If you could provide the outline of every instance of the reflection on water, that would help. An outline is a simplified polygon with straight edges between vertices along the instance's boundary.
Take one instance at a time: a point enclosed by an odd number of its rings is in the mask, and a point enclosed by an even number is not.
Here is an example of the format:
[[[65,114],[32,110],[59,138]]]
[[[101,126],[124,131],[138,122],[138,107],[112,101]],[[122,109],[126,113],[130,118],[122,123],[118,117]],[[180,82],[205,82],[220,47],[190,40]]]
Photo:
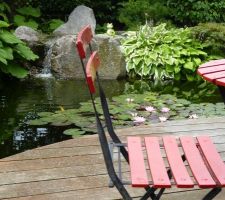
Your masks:
[[[84,80],[70,80],[38,79],[36,80],[17,81],[12,82],[8,81],[4,84],[0,84],[0,151],[0,157],[4,157],[28,149],[49,144],[70,138],[70,137],[62,134],[65,128],[43,127],[34,128],[28,127],[25,123],[26,121],[35,117],[35,112],[44,111],[52,111],[59,110],[61,105],[64,108],[77,108],[80,102],[89,100],[89,95]],[[124,89],[124,82],[118,81],[104,81],[103,85],[107,93],[108,97],[121,94]]]

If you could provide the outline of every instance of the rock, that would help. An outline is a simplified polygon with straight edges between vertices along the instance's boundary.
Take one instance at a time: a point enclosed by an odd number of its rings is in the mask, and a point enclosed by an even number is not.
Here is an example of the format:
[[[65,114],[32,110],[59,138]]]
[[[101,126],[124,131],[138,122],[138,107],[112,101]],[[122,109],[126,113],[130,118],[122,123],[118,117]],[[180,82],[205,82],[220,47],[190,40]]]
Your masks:
[[[67,23],[66,23],[62,25],[53,32],[54,35],[57,36],[72,35],[76,34],[85,26],[90,24],[94,33],[95,32],[96,22],[96,21],[93,10],[91,8],[81,5],[79,6],[77,6],[70,15],[68,20]]]
[[[66,35],[56,40],[52,47],[51,64],[51,71],[54,76],[58,78],[66,79],[71,78],[82,78],[84,77],[83,72],[81,66],[80,60],[76,51],[76,48],[75,43],[76,37],[72,35]]]
[[[99,50],[99,54],[101,59],[101,67],[99,71],[99,74],[101,78],[106,79],[117,79],[122,78],[126,76],[125,59],[121,51],[120,44],[120,40],[123,38],[120,36],[111,37],[105,34],[99,34],[94,37],[98,47],[96,48]]]
[[[71,78],[77,78],[79,79],[84,77],[79,57],[78,56],[75,44],[76,37],[72,35],[67,35],[57,39],[52,47],[51,66],[51,71],[54,76],[58,78],[66,79]],[[101,59],[101,67],[99,71],[100,77],[104,79],[116,79],[121,78],[126,76],[125,61],[122,53],[120,49],[120,41],[121,37],[117,36],[113,37],[108,36],[104,34],[94,36],[94,41],[95,41],[93,45],[94,49],[98,49]]]
[[[39,40],[39,36],[38,32],[29,27],[25,26],[19,26],[15,31],[15,35],[22,40],[27,43],[31,45],[37,43]]]

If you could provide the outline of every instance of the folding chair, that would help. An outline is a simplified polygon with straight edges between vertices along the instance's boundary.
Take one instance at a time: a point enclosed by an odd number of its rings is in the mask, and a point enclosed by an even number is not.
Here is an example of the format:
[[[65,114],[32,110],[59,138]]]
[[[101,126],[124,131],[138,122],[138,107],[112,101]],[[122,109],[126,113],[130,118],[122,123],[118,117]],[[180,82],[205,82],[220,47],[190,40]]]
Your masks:
[[[111,180],[113,185],[117,188],[123,198],[128,200],[132,198],[124,185],[131,185],[134,187],[144,187],[146,191],[140,199],[160,199],[166,188],[176,187],[181,188],[191,188],[197,185],[200,188],[210,188],[209,192],[201,199],[206,200],[211,200],[220,192],[225,185],[225,165],[209,136],[200,136],[195,138],[190,136],[184,136],[177,138],[172,136],[158,137],[145,137],[143,142],[141,137],[127,137],[127,143],[122,143],[114,131],[105,94],[101,85],[99,76],[97,71],[100,65],[100,59],[97,51],[92,51],[91,42],[93,37],[90,25],[86,27],[79,32],[76,43],[77,48],[80,58],[85,77],[89,90],[91,99],[95,113],[99,139],[103,154],[108,174]],[[112,157],[113,157],[114,148],[118,148],[118,151],[122,154],[129,165],[131,177],[131,181],[124,181],[122,178],[120,153],[118,154],[119,170],[116,172]],[[111,141],[108,141],[103,125],[98,113],[94,99],[94,95],[96,90],[94,82],[95,77],[97,81],[101,104],[103,111],[104,119]],[[166,169],[162,154],[162,150],[165,154],[169,164],[169,169]],[[87,53],[88,45],[91,54],[86,65],[84,63]],[[149,170],[146,170],[145,161],[143,151],[146,151]],[[191,170],[187,172],[187,167],[183,162],[186,161]],[[152,177],[150,181],[148,177]]]

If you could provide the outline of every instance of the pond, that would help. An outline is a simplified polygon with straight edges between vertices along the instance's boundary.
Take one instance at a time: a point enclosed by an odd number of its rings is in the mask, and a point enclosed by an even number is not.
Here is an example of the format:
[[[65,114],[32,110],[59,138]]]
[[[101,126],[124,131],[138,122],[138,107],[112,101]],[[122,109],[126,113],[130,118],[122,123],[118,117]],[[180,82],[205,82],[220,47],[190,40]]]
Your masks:
[[[0,128],[0,157],[2,158],[29,149],[53,143],[72,138],[61,133],[66,129],[62,127],[31,127],[26,124],[27,121],[36,117],[36,112],[49,111],[59,111],[63,109],[78,108],[80,102],[85,102],[90,99],[84,80],[66,80],[44,79],[28,79],[30,80],[16,81],[8,81],[0,85]],[[218,92],[213,91],[213,95],[208,96],[200,93],[201,89],[197,89],[195,83],[187,84],[168,82],[163,85],[148,84],[138,81],[132,84],[125,81],[112,81],[108,80],[103,82],[103,86],[109,98],[125,93],[139,92],[147,90],[156,91],[162,91],[165,93],[174,93],[178,96],[184,96],[193,102],[214,102],[212,103],[221,102]]]
[[[62,134],[63,128],[45,127],[41,127],[33,128],[26,125],[26,121],[35,117],[35,112],[60,110],[60,108],[68,109],[69,108],[77,108],[80,102],[88,101],[89,97],[85,83],[83,80],[68,80],[40,79],[29,79],[31,80],[17,81],[8,81],[0,85],[0,139],[0,158],[7,156],[29,149],[71,138]],[[109,96],[122,94],[124,88],[124,81],[104,81],[104,87]]]

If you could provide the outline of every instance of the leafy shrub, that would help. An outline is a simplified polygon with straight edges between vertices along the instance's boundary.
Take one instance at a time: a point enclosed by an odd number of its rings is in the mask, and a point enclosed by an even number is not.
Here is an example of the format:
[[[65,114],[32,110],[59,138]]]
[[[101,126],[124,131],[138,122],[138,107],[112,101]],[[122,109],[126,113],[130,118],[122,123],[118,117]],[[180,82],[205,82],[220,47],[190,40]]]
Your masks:
[[[26,60],[34,60],[38,58],[38,56],[34,54],[26,44],[19,39],[13,34],[8,30],[9,25],[7,22],[3,21],[0,20],[0,69],[3,73],[10,74],[18,78],[24,78],[28,73],[28,71],[22,67],[21,67],[20,63],[22,63]]]
[[[121,3],[122,7],[119,11],[119,16],[118,18],[120,22],[125,24],[127,28],[136,30],[140,25],[144,24],[146,20],[151,20],[155,22],[161,21],[165,19],[168,14],[168,10],[166,6],[165,5],[165,0],[156,1],[154,0],[130,0],[127,2]]]
[[[14,16],[14,22],[16,26],[27,26],[32,28],[36,30],[37,29],[39,25],[37,21],[37,18],[41,16],[41,13],[39,8],[34,8],[30,6],[26,7],[24,7],[17,9],[18,14]]]
[[[207,48],[204,49],[210,54],[213,55],[218,55],[222,57],[224,57],[225,55],[225,24],[217,23],[202,23],[192,28],[192,31],[195,37],[195,38],[199,40],[205,44]]]
[[[225,17],[224,13],[225,9],[225,1],[217,0],[210,1],[194,0],[167,0],[168,5],[171,10],[170,13],[174,20],[182,25],[195,25],[202,22],[223,22],[225,21]]]
[[[197,79],[196,73],[196,69],[204,60],[208,58],[207,53],[203,51],[203,46],[200,42],[193,39],[191,33],[190,29],[174,29],[166,30],[166,24],[162,24],[156,27],[151,27],[146,25],[141,27],[137,33],[133,32],[126,38],[122,40],[122,48],[125,55],[126,61],[126,69],[132,77],[137,75],[143,78],[148,78],[157,80],[164,79],[173,78],[177,80],[191,80]]]

